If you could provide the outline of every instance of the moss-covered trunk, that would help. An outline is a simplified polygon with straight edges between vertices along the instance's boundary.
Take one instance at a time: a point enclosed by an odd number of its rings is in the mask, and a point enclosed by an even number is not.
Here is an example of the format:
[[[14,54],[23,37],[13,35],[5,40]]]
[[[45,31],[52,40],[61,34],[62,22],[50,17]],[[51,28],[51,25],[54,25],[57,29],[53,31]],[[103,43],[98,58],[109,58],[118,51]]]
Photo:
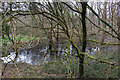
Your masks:
[[[87,2],[81,2],[82,8],[82,30],[83,34],[82,41],[82,52],[85,52],[87,40],[86,41],[87,36],[86,23],[85,17],[86,13],[86,6]],[[79,78],[82,78],[84,75],[84,54],[81,54],[79,58],[79,74],[80,72]]]

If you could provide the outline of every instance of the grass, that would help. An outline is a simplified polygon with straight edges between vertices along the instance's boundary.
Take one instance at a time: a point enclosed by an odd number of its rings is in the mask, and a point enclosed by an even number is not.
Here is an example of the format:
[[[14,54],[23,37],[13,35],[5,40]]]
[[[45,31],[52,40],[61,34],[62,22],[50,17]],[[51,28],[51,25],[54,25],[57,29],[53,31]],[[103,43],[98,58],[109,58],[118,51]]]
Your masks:
[[[19,40],[21,41],[25,41],[26,42],[31,40],[31,38],[29,36],[25,36],[19,37],[17,36],[13,38],[15,42],[16,41],[20,41]],[[2,37],[0,37],[0,42],[5,43],[11,43],[11,42],[8,37],[5,37],[3,40]],[[35,40],[37,38],[33,37],[32,36],[32,40],[34,39]]]

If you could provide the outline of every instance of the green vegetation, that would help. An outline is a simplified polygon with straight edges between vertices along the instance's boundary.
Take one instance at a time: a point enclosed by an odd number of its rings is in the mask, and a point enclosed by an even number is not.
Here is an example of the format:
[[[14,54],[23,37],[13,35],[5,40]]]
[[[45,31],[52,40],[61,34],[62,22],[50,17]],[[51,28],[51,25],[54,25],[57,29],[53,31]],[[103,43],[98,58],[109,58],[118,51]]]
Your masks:
[[[20,37],[16,36],[17,37],[13,37],[14,42],[15,41],[28,42],[31,40],[37,40],[36,39],[35,37],[31,37],[33,38],[31,39],[30,38],[29,36],[24,36]],[[4,37],[4,39],[0,37],[0,41],[3,43],[9,43],[7,44],[11,43],[10,39],[8,37]]]

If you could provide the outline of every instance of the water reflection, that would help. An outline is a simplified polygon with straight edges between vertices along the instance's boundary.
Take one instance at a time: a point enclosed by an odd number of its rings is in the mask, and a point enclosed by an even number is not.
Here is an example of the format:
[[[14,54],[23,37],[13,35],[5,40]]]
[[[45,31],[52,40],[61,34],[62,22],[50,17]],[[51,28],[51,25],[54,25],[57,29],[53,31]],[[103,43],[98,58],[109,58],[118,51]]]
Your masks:
[[[22,53],[19,53],[17,60],[17,62],[24,62],[30,64],[32,63],[32,57],[33,55],[30,50],[29,53],[25,50],[26,51],[22,51]]]
[[[68,55],[72,54],[76,54],[76,52],[72,47],[72,45],[69,46],[69,54],[68,52],[68,48],[67,47],[63,47],[62,43],[61,45],[60,43],[58,46],[58,54],[54,53],[57,54],[52,56],[51,57],[50,52],[48,49],[48,46],[45,46],[44,48],[37,52],[33,52],[32,50],[25,50],[25,49],[19,52],[19,53],[18,57],[16,61],[17,63],[22,62],[20,63],[25,63],[33,65],[40,65],[48,62],[49,61],[54,60],[54,61],[59,58],[56,57],[56,55],[62,60]],[[94,47],[96,48],[92,48],[92,51],[87,48],[86,49],[86,53],[88,54],[95,55],[96,51],[100,50],[99,49],[99,47]],[[11,52],[10,55],[7,56],[11,58],[14,60],[15,54],[15,52]],[[8,63],[6,62],[10,61],[10,59],[5,57],[4,57],[0,58],[5,62],[3,63]],[[5,58],[5,61],[4,59]]]
[[[10,62],[14,60],[16,55],[15,56],[15,52],[11,52],[10,55],[8,55],[5,57],[0,58],[2,60],[3,60],[4,63],[6,63]]]

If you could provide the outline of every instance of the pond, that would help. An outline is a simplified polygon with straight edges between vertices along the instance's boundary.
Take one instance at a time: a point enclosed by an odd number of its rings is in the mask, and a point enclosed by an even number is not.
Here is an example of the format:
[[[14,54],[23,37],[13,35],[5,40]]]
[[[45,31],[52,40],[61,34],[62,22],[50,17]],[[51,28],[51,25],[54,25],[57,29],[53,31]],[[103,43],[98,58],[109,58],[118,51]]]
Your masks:
[[[18,63],[26,63],[32,65],[41,65],[48,62],[53,60],[54,61],[59,60],[57,59],[62,60],[64,60],[67,55],[70,55],[71,58],[71,54],[77,54],[76,52],[72,47],[72,45],[69,46],[69,53],[68,51],[68,47],[62,47],[64,46],[63,44],[59,44],[58,47],[58,51],[56,54],[55,51],[51,51],[56,55],[50,55],[49,47],[48,46],[44,46],[43,48],[38,50],[37,48],[37,51],[32,50],[34,49],[25,50],[27,49],[23,49],[17,53],[19,53],[19,54],[15,62]],[[8,54],[7,57],[2,57],[1,60],[3,60],[4,63],[7,63],[11,61],[12,59],[13,61],[16,55],[15,52],[10,52],[9,56]],[[95,55],[96,51],[100,50],[99,49],[99,47],[94,47],[96,48],[92,48],[90,51],[87,47],[86,49],[86,53],[91,55]],[[9,63],[12,64],[12,63],[13,62]]]

